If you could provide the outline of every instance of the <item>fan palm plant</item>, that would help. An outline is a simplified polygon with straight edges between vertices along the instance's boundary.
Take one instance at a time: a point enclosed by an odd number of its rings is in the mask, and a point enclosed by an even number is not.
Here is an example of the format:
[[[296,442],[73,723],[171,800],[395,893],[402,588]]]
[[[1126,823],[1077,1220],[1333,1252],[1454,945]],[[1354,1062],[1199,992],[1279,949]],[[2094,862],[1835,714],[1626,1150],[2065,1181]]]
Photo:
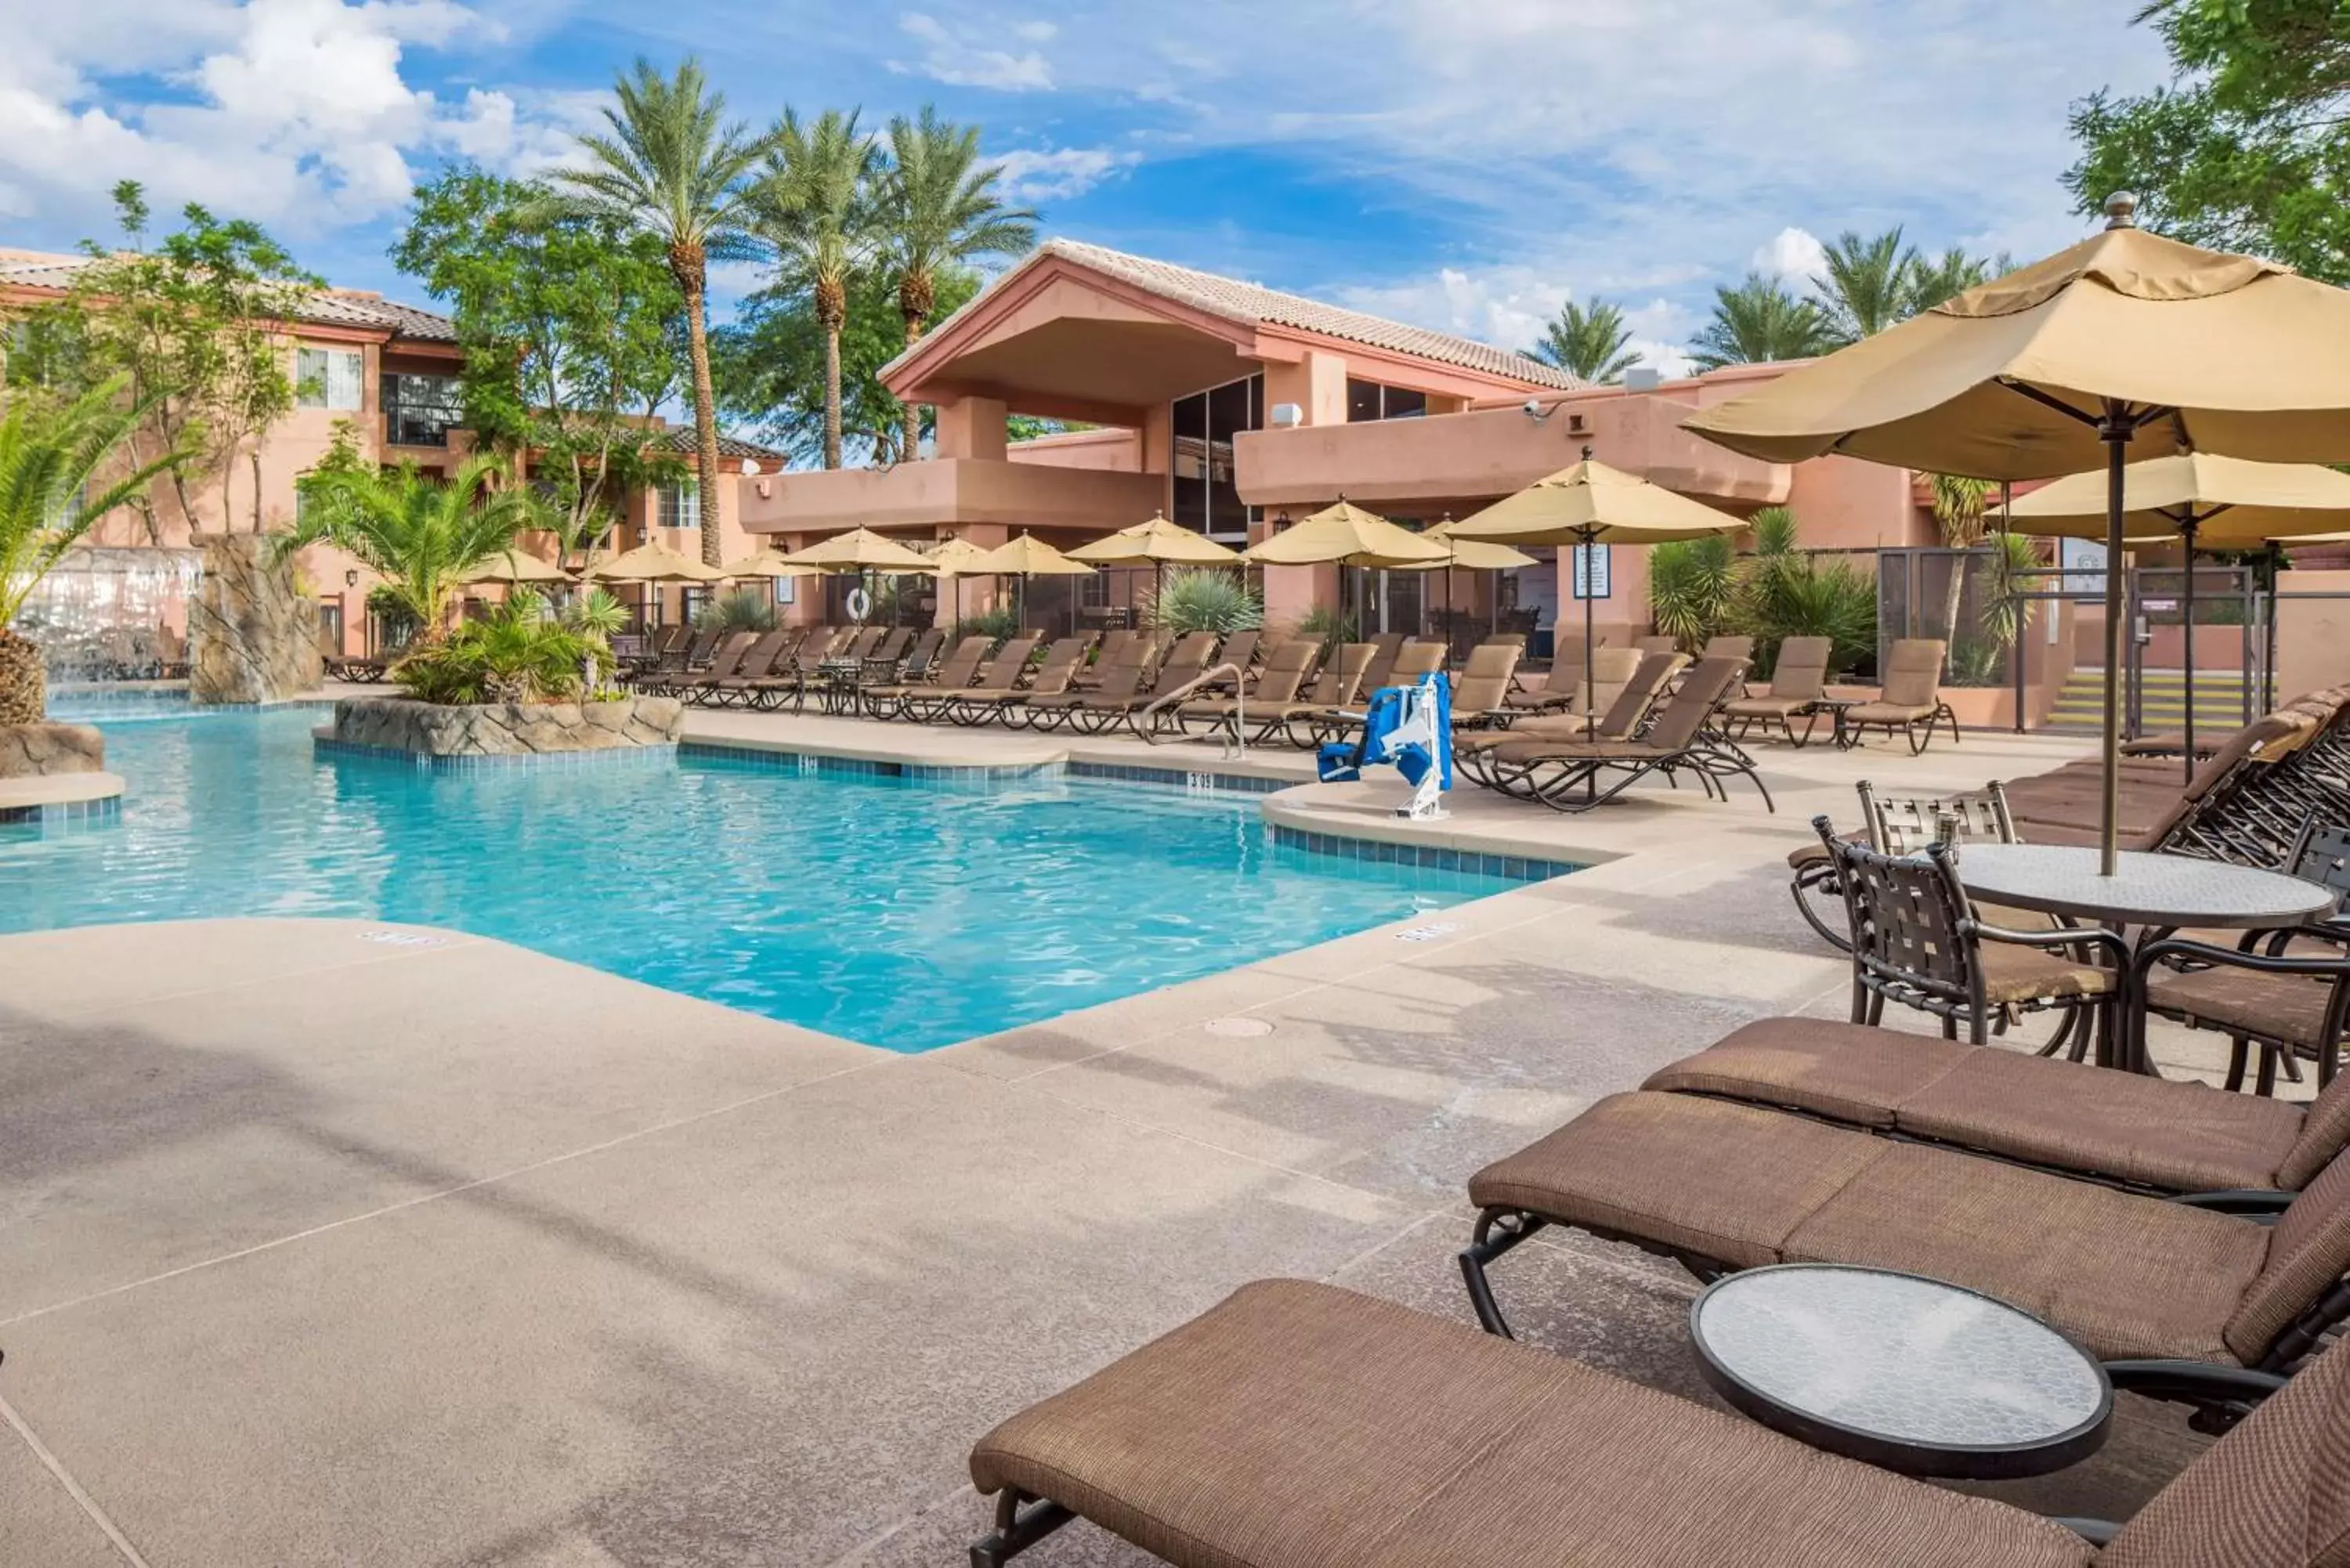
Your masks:
[[[490,488],[490,482],[504,471],[500,459],[485,452],[467,459],[446,483],[424,476],[411,462],[387,472],[350,459],[334,457],[298,482],[303,503],[296,528],[277,540],[281,557],[313,543],[328,542],[356,556],[385,579],[380,594],[416,621],[415,644],[426,646],[446,639],[450,612],[461,596],[465,573],[511,548],[517,533],[548,527],[544,504],[526,487]]]
[[[1916,248],[1904,244],[1902,229],[1898,225],[1871,238],[1847,230],[1825,249],[1826,274],[1813,280],[1825,300],[1835,335],[1844,343],[1855,342],[1895,326],[1918,309],[1915,283],[1921,263]]]
[[[918,118],[894,117],[889,126],[889,162],[881,185],[881,230],[910,350],[920,340],[935,306],[939,275],[951,268],[1028,249],[1035,243],[1036,213],[1007,205],[996,190],[1002,168],[980,162],[979,130],[942,121],[927,105]],[[900,460],[911,461],[919,452],[920,410],[910,402],[905,409]]]
[[[66,403],[21,390],[0,401],[0,726],[39,722],[46,712],[46,684],[40,650],[31,639],[9,628],[34,589],[101,517],[143,495],[151,482],[192,460],[192,452],[175,450],[142,465],[132,465],[132,443],[151,412],[151,401],[126,401],[127,379],[116,378]]]
[[[724,96],[710,87],[697,61],[688,57],[668,78],[641,57],[614,86],[619,106],[604,110],[609,131],[579,137],[587,166],[556,171],[551,182],[562,207],[628,232],[651,232],[666,246],[669,267],[683,296],[692,379],[702,556],[708,565],[720,565],[717,432],[707,327],[707,261],[754,254],[748,178],[767,151],[768,138],[753,134],[744,123],[724,119]]]
[[[1627,349],[1631,333],[1619,306],[1596,296],[1586,307],[1568,299],[1556,318],[1546,324],[1542,338],[1526,354],[1530,358],[1568,371],[1584,381],[1607,385],[1619,381],[1625,371],[1638,362],[1638,356]]]
[[[1963,292],[2014,269],[2012,257],[2004,253],[1989,259],[1970,254],[1961,247],[1952,246],[1933,261],[1920,260],[1913,270],[1911,280],[1911,313],[1929,310]]]
[[[847,317],[851,283],[868,257],[873,224],[873,181],[881,158],[874,138],[859,130],[858,111],[827,110],[806,126],[786,108],[756,192],[759,234],[777,253],[783,286],[807,293],[825,340],[823,459],[827,470],[842,466],[842,333]]]
[[[467,622],[442,641],[411,653],[395,670],[394,677],[408,694],[425,701],[446,704],[527,703],[566,700],[580,695],[606,648],[601,638],[568,621],[550,618],[539,596],[518,592],[481,620]]]
[[[1695,539],[1658,545],[1649,555],[1649,590],[1652,614],[1657,631],[1689,648],[1698,647],[1716,632],[1731,607],[1739,587],[1735,552],[1728,535],[1713,535]]]
[[[1736,287],[1717,286],[1714,317],[1692,337],[1693,358],[1700,369],[1711,369],[1732,364],[1771,362],[1815,357],[1836,346],[1833,323],[1816,302],[1797,297],[1774,277],[1752,272]]]

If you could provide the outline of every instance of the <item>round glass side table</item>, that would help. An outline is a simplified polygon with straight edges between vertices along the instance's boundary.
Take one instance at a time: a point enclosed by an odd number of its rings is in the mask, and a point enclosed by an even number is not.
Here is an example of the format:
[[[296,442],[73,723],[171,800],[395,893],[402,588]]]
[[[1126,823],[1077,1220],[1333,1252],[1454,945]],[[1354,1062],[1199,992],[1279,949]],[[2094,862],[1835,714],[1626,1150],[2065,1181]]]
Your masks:
[[[1910,1475],[1979,1480],[2037,1476],[2077,1463],[2103,1446],[2112,1416],[2112,1386],[2099,1363],[2047,1324],[1994,1298],[1947,1283],[1896,1272],[1835,1265],[1787,1264],[1752,1269],[1721,1279],[1700,1295],[1691,1309],[1690,1331],[1703,1373],[1715,1390],[1744,1414],[1811,1446]]]

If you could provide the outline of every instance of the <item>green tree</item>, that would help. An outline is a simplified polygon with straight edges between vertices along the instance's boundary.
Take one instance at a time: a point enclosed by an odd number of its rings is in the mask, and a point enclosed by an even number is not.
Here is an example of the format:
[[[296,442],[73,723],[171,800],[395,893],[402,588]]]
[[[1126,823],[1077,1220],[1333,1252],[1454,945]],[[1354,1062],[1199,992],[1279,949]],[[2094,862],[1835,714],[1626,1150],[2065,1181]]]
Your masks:
[[[721,403],[730,416],[805,462],[820,461],[825,437],[827,336],[806,290],[777,286],[747,296],[734,322],[713,334],[713,361]],[[878,372],[905,347],[895,290],[881,275],[867,273],[853,279],[840,339],[842,435],[877,466],[904,461],[905,407],[880,382]],[[934,289],[939,309],[951,311],[974,296],[980,285],[976,274],[959,268],[939,274]]]
[[[709,85],[697,61],[689,56],[668,78],[642,57],[614,86],[619,107],[604,111],[608,131],[579,138],[588,166],[557,172],[552,182],[563,209],[624,232],[645,232],[659,239],[682,297],[691,363],[703,560],[720,565],[718,437],[710,358],[706,295],[708,261],[754,254],[748,178],[767,151],[768,139],[724,118],[724,97]]]
[[[278,544],[286,556],[322,540],[350,553],[385,579],[380,592],[414,619],[418,647],[437,644],[448,636],[450,614],[463,591],[464,574],[513,547],[517,534],[548,527],[547,509],[529,489],[519,485],[497,486],[505,464],[496,454],[484,452],[468,457],[446,481],[424,476],[411,462],[387,472],[360,459],[347,431],[318,466],[298,482],[305,504],[298,525]]]
[[[1960,246],[1951,246],[1936,258],[1920,258],[1911,275],[1909,315],[1927,311],[1971,288],[2014,270],[2013,259],[2004,252],[1991,259],[1975,255]]]
[[[33,640],[9,628],[35,588],[101,517],[146,495],[152,482],[188,461],[189,453],[175,450],[140,459],[133,455],[141,432],[151,424],[153,398],[130,400],[128,377],[119,376],[66,400],[33,389],[0,388],[0,726],[39,722],[46,711],[42,657]]]
[[[894,117],[889,126],[889,160],[880,188],[880,227],[908,350],[919,342],[929,321],[942,313],[937,291],[941,275],[993,257],[1024,251],[1035,243],[1037,213],[1007,205],[996,191],[1002,166],[981,162],[979,130],[942,121],[930,105],[916,118]],[[909,460],[919,454],[920,412],[909,404],[904,411],[901,454]]]
[[[2272,256],[2324,281],[2350,285],[2350,7],[2335,0],[2154,0],[2137,17],[2158,27],[2175,73],[2171,83],[2143,95],[2117,97],[2104,89],[2073,104],[2071,125],[2081,155],[2064,179],[2080,211],[2095,214],[2111,192],[2126,189],[2138,192],[2140,223],[2190,243]]]
[[[1847,229],[1825,249],[1826,272],[1812,280],[1825,306],[1833,332],[1839,343],[1851,343],[1877,334],[1909,317],[1917,308],[1916,281],[1922,263],[1915,247],[1906,244],[1898,225],[1871,237]]]
[[[1986,512],[1990,484],[1982,480],[1934,472],[1929,477],[1931,508],[1943,545],[1953,550],[1971,550],[1981,544],[1986,532]],[[1965,560],[1961,556],[1952,561],[1942,623],[1949,641],[1956,645],[1959,614],[1965,584]]]
[[[1732,364],[1773,362],[1818,356],[1835,347],[1835,329],[1827,315],[1816,302],[1796,296],[1777,279],[1756,271],[1736,286],[1717,286],[1714,316],[1692,338],[1693,359],[1701,369],[1711,369]]]
[[[778,256],[777,287],[806,293],[825,341],[822,460],[827,470],[841,467],[843,430],[841,338],[847,323],[850,286],[868,261],[874,225],[874,180],[881,161],[875,140],[858,129],[858,111],[827,110],[806,126],[787,108],[757,192],[758,230]]]
[[[1632,334],[1620,307],[1596,296],[1586,307],[1571,299],[1565,301],[1557,317],[1545,325],[1543,337],[1526,353],[1527,357],[1566,371],[1583,380],[1598,385],[1619,382],[1625,371],[1638,362],[1638,356],[1627,348]]]
[[[192,527],[234,528],[237,513],[233,481],[241,457],[253,474],[249,514],[254,530],[261,529],[260,449],[266,433],[295,404],[283,332],[319,286],[262,229],[247,221],[220,221],[198,204],[182,209],[183,227],[147,248],[150,213],[140,185],[125,180],[112,192],[125,242],[120,248],[84,243],[91,262],[76,272],[64,300],[36,314],[31,336],[43,346],[41,369],[58,389],[70,393],[119,378],[143,415],[126,455],[169,480],[179,514]],[[153,543],[162,538],[151,490],[128,498]],[[219,516],[204,516],[192,474],[218,477]]]
[[[685,307],[660,240],[643,229],[620,229],[604,216],[578,215],[549,201],[540,188],[460,165],[418,189],[406,229],[390,254],[436,298],[451,306],[463,355],[466,421],[486,445],[518,463],[526,456],[567,555],[587,559],[614,523],[618,504],[629,490],[673,477],[683,465],[646,449],[643,426],[678,389],[683,361],[673,342]]]

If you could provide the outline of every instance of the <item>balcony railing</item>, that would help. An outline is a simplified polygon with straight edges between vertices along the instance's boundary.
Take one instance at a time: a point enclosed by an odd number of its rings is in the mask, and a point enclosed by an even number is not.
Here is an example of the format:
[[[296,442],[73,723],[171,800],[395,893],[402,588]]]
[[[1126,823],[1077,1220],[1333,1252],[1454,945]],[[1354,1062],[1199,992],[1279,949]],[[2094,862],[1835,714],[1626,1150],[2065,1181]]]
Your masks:
[[[390,445],[446,447],[449,430],[463,426],[461,386],[456,378],[410,374],[386,374],[381,380],[381,402],[385,421],[385,440]]]

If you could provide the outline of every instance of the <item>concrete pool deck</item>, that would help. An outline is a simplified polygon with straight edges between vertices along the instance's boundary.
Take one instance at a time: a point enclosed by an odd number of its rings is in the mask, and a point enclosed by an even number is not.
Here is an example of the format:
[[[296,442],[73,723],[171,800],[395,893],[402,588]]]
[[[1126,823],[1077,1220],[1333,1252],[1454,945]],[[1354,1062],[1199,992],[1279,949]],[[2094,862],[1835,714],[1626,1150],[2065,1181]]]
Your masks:
[[[1856,776],[1925,791],[2044,768],[2083,742],[1971,735],[1957,751],[1772,753],[1765,771],[1781,813],[1660,791],[1581,819],[1458,793],[1447,833],[1598,862],[1575,875],[926,1055],[896,1056],[453,932],[345,922],[237,920],[49,932],[0,939],[0,1564],[954,1564],[984,1520],[961,1465],[988,1425],[1264,1274],[1326,1278],[1468,1321],[1452,1255],[1467,1236],[1466,1175],[1659,1064],[1756,1015],[1843,1013],[1847,971],[1788,908],[1783,857],[1817,808],[1849,817]],[[1546,1234],[1514,1256],[1503,1290],[1532,1342],[1704,1399],[1685,1341],[1687,1276],[1629,1249]],[[2178,1410],[2126,1399],[2111,1444],[2089,1465],[1998,1492],[2054,1511],[2126,1515],[2200,1445]],[[697,714],[691,735],[988,766],[1037,738],[807,718]],[[1391,784],[1273,796],[1270,807],[1362,826],[1399,789]],[[1028,1554],[1039,1566],[1144,1561],[1082,1527]],[[1173,748],[1045,737],[1048,749],[1104,762],[1163,765]],[[2160,1038],[2165,1060],[2207,1067],[2210,1036]]]

